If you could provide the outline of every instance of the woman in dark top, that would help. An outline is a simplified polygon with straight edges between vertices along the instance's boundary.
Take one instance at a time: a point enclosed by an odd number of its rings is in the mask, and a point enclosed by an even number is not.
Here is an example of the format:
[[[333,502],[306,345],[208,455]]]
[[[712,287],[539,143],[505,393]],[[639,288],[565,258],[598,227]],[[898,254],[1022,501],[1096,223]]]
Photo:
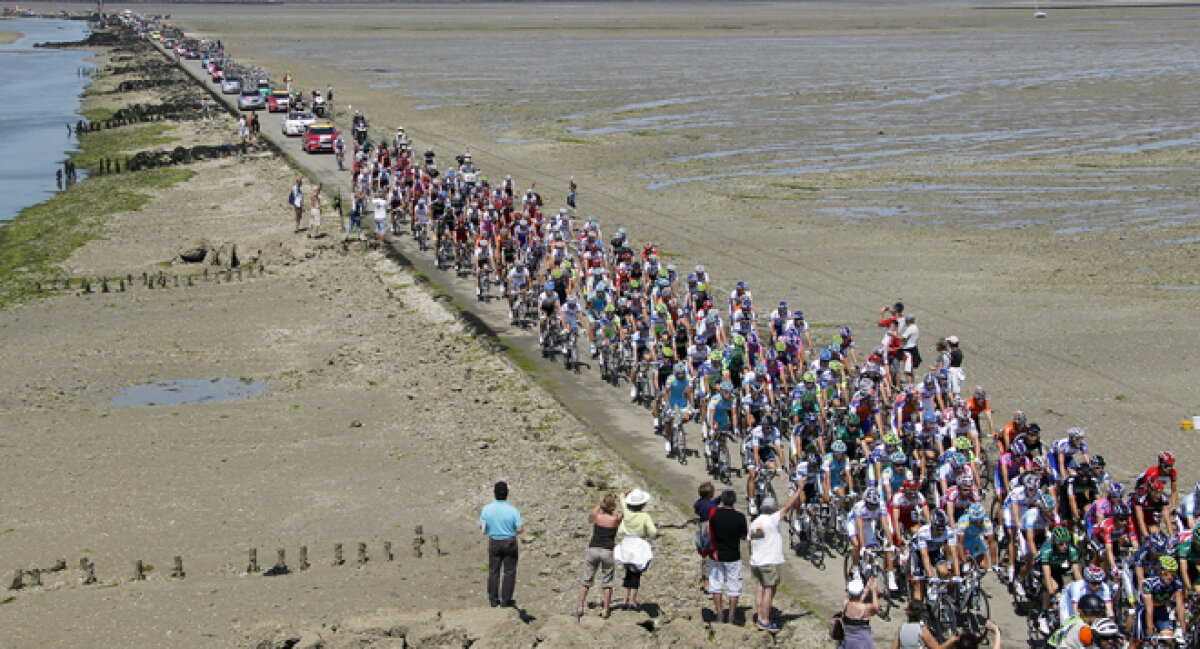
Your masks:
[[[613,556],[616,534],[622,520],[622,515],[616,512],[617,497],[608,493],[603,499],[590,513],[590,519],[593,524],[593,530],[586,554],[585,567],[576,617],[582,616],[588,592],[594,581],[595,574],[598,568],[602,569],[603,607],[602,617],[609,618],[615,568]]]
[[[719,505],[719,499],[715,497],[715,486],[710,482],[704,482],[698,489],[699,498],[693,505],[693,510],[698,518],[698,524],[702,525],[709,520],[713,512]],[[701,591],[708,592],[707,559],[701,555],[700,562],[702,581]]]

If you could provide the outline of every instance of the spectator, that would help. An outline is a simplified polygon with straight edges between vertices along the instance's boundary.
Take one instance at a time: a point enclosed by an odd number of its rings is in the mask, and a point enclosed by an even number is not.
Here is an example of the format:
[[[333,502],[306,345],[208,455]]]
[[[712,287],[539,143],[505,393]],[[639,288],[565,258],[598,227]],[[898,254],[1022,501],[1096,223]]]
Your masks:
[[[959,337],[952,335],[946,338],[946,342],[949,348],[949,361],[948,374],[950,389],[953,396],[956,397],[960,395],[963,382],[965,381],[965,372],[962,368],[963,357],[963,353],[959,348]]]
[[[302,217],[303,206],[303,202],[302,178],[297,178],[296,182],[289,194],[288,202],[294,208],[295,226],[294,232],[298,233],[300,229]]]
[[[708,570],[709,592],[712,596],[716,615],[722,623],[733,622],[742,588],[742,567],[740,549],[740,542],[749,534],[745,515],[735,510],[736,492],[727,488],[721,495],[721,506],[714,512],[710,522],[711,531],[716,557],[708,560]],[[722,594],[728,598],[729,606],[727,611],[722,607]]]
[[[598,568],[602,570],[603,608],[602,617],[608,619],[610,612],[610,606],[615,568],[613,553],[617,531],[623,519],[622,515],[615,512],[617,497],[612,494],[606,494],[602,500],[590,513],[590,519],[593,524],[592,536],[587,549],[579,603],[576,615],[582,617],[588,592],[594,581],[595,574]]]
[[[958,639],[958,635],[951,638],[944,643],[939,643],[933,634],[924,623],[926,609],[924,603],[919,600],[911,600],[907,608],[907,622],[901,625],[892,643],[892,649],[950,649]]]
[[[693,510],[699,520],[699,524],[703,524],[709,520],[713,511],[719,507],[720,503],[719,499],[715,497],[715,488],[711,482],[706,482],[701,484],[698,490],[699,499],[693,504]],[[701,556],[702,589],[704,592],[708,591],[707,559]]]
[[[648,493],[640,489],[633,489],[626,492],[623,502],[623,517],[618,532],[623,537],[620,544],[614,551],[614,559],[625,565],[625,575],[623,581],[624,594],[621,609],[637,611],[639,606],[636,599],[642,575],[648,567],[653,555],[649,541],[657,535],[657,530],[649,514],[642,510],[651,498]]]
[[[487,582],[487,590],[491,606],[515,607],[513,593],[515,588],[518,553],[517,535],[524,534],[523,522],[518,510],[508,502],[508,485],[502,481],[494,485],[494,501],[483,508],[479,521],[482,531],[489,536],[489,572]],[[501,568],[503,568],[503,585],[500,581]]]
[[[308,237],[315,238],[320,236],[320,232],[322,209],[322,193],[323,184],[318,183],[318,185],[310,194],[310,221]]]
[[[844,637],[838,649],[874,649],[874,642],[870,626],[870,618],[878,612],[876,585],[875,580],[872,576],[865,584],[859,579],[852,580],[847,586],[847,598],[844,602],[842,610],[844,633]]]
[[[797,489],[781,510],[773,497],[765,497],[760,507],[760,515],[749,525],[749,538],[751,571],[757,583],[755,601],[757,615],[756,624],[759,629],[768,631],[772,634],[778,633],[781,629],[771,621],[770,616],[774,596],[781,578],[782,566],[785,561],[781,525],[781,521],[798,503],[803,494],[803,489]]]

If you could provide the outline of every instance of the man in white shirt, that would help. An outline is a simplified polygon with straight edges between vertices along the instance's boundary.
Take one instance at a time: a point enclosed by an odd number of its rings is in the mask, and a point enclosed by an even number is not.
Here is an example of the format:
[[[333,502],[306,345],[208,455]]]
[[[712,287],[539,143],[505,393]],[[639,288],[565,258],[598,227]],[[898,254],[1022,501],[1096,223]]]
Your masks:
[[[781,520],[799,503],[804,490],[798,488],[780,510],[774,498],[766,497],[760,506],[760,515],[753,520],[749,527],[750,562],[752,574],[757,582],[756,597],[756,623],[759,629],[769,631],[772,635],[782,630],[769,619],[774,596],[778,585],[781,579],[782,567],[785,561],[781,528]]]
[[[384,196],[383,191],[377,191],[372,201],[376,235],[378,247],[384,247],[384,234],[387,229],[388,207],[388,202]]]
[[[909,385],[913,385],[913,377],[914,371],[921,363],[921,358],[918,351],[919,331],[916,321],[916,316],[908,313],[905,317],[905,324],[901,330],[900,335],[902,339],[901,350],[904,355],[903,369]]]

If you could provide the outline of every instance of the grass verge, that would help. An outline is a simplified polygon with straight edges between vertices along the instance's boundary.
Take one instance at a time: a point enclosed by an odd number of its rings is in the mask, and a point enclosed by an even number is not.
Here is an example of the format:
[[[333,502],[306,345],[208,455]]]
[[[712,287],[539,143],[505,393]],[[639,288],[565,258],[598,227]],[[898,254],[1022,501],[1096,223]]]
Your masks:
[[[0,227],[0,308],[35,297],[39,294],[30,282],[62,272],[57,266],[84,244],[103,235],[105,231],[105,217],[115,213],[140,209],[152,197],[142,190],[167,188],[190,178],[195,172],[185,169],[155,169],[136,173],[116,174],[90,178],[63,191],[43,203],[23,209],[17,218]]]

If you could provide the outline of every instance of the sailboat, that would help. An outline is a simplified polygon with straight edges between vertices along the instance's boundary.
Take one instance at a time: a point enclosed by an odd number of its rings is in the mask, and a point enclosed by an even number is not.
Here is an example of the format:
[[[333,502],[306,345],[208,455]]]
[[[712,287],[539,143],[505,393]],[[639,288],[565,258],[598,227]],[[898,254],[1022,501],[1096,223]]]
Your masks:
[[[1038,0],[1034,0],[1035,7],[1035,11],[1034,18],[1037,19],[1043,19],[1047,17],[1046,12],[1040,10],[1038,3]]]

